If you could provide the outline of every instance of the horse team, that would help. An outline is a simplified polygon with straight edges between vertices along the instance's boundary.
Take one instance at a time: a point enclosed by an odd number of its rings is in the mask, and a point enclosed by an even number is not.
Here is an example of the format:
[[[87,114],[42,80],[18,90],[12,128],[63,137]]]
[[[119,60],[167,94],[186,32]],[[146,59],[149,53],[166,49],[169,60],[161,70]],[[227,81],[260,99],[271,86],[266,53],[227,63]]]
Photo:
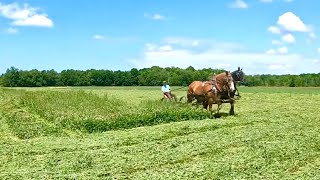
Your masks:
[[[239,92],[236,86],[236,82],[244,82],[244,74],[242,70],[239,66],[236,71],[232,72],[226,71],[217,75],[214,75],[210,81],[194,81],[188,86],[187,97],[187,102],[192,103],[195,99],[197,105],[202,104],[206,110],[209,106],[209,111],[212,112],[212,104],[218,104],[217,111],[218,115],[223,103],[230,103],[231,107],[229,113],[231,115],[235,115],[234,110],[235,96],[240,96]]]

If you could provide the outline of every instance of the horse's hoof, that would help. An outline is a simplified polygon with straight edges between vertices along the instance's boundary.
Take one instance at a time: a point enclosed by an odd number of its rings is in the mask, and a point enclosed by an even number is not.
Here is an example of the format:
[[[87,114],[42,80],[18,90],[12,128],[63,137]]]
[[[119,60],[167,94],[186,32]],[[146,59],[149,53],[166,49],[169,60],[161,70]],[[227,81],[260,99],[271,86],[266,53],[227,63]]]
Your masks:
[[[220,113],[216,113],[212,116],[214,116],[214,118],[220,118],[221,116],[221,114]]]

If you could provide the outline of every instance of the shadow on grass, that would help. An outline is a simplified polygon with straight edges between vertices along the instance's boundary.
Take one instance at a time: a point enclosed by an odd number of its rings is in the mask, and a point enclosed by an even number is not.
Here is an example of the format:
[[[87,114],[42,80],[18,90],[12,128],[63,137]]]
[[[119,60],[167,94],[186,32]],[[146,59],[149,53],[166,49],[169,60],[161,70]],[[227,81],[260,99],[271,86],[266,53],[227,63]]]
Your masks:
[[[222,112],[224,113],[219,112],[221,113],[215,113],[213,114],[213,118],[217,119],[218,118],[232,116],[237,116],[235,115],[231,115],[228,113]]]

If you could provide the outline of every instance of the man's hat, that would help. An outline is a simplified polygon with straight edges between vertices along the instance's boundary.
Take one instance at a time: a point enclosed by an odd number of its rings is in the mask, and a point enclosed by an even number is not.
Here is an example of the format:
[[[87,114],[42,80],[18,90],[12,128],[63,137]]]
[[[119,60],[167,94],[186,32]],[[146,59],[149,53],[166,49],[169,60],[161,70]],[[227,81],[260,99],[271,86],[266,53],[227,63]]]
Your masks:
[[[166,81],[163,81],[163,83],[166,83]]]

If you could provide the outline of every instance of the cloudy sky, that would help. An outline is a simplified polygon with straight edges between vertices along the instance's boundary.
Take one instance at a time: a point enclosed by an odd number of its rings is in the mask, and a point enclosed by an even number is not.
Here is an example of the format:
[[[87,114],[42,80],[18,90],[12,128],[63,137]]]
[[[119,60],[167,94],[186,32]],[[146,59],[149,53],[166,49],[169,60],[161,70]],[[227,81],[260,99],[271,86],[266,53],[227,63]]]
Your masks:
[[[36,69],[54,69],[58,71],[65,69],[93,69],[128,70],[134,67],[139,68],[155,66],[168,67],[173,66],[185,68],[191,65],[196,68],[222,68],[233,71],[240,65],[247,74],[281,74],[320,73],[320,50],[319,35],[320,0],[221,0],[217,1],[209,0],[141,0],[137,1],[127,0],[0,0],[0,74],[12,66],[25,70]]]

